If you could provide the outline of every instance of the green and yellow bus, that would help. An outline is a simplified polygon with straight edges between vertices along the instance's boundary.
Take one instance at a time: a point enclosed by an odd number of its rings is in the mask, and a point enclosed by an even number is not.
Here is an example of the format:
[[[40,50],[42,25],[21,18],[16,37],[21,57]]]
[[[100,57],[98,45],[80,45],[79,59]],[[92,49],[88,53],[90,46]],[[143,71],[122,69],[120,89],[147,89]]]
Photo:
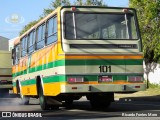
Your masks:
[[[13,53],[13,66],[12,70],[13,78],[13,92],[20,95],[24,104],[29,104],[29,98],[32,97],[39,98],[41,107],[43,110],[47,109],[56,108],[64,102],[68,105],[71,105],[74,100],[78,100],[85,95],[90,102],[92,107],[108,107],[113,100],[114,102],[114,92],[133,92],[145,90],[146,86],[143,80],[143,66],[142,43],[135,10],[131,8],[101,7],[92,6],[64,6],[56,9],[49,15],[43,19],[16,40],[15,43]]]

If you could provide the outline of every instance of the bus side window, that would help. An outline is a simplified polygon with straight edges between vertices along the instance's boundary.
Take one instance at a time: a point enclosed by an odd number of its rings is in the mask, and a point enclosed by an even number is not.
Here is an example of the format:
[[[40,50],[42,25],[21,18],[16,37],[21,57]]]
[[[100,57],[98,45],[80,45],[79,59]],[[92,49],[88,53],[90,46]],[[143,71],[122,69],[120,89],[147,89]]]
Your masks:
[[[40,25],[37,29],[36,34],[37,32],[37,38],[36,45],[36,49],[40,49],[44,47],[45,43],[45,24]]]
[[[22,49],[21,53],[22,57],[26,55],[27,53],[27,36],[26,36],[22,38],[21,45],[21,51]]]
[[[57,41],[57,17],[56,16],[51,18],[47,21],[47,32],[46,36],[47,40],[46,43],[47,45],[52,43],[56,41]]]
[[[29,54],[33,52],[34,52],[35,48],[35,30],[34,30],[30,32],[28,36],[28,52]]]
[[[12,49],[12,63],[14,66],[15,62],[16,53],[15,55],[15,49],[16,48]]]
[[[18,64],[20,56],[20,45],[19,44],[12,50],[12,54],[13,64],[14,65]]]
[[[16,64],[18,64],[20,57],[20,45],[18,44],[16,48]]]

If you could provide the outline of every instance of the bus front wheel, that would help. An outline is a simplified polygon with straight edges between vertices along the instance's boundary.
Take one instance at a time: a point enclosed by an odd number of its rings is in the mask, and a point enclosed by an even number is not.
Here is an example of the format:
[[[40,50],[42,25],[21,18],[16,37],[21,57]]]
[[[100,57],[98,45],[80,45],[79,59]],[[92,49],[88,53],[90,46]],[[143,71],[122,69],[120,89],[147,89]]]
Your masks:
[[[21,88],[19,92],[21,100],[20,104],[23,105],[28,105],[29,103],[29,99],[31,98],[27,96],[22,94],[22,91]],[[19,87],[20,89],[20,86]]]
[[[54,102],[51,100],[55,100],[51,97],[44,96],[43,91],[42,85],[40,83],[39,90],[39,97],[40,105],[42,110],[50,110],[50,109],[54,110],[59,108],[59,106],[51,103]]]

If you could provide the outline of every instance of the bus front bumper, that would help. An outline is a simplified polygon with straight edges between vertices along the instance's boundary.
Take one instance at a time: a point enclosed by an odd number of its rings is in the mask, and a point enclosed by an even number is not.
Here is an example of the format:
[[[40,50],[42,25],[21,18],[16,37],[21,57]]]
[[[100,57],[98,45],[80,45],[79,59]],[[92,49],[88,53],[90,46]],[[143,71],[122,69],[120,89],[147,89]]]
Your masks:
[[[61,85],[61,93],[87,93],[102,92],[125,92],[123,93],[127,92],[131,92],[142,91],[146,90],[146,84],[142,83],[141,84],[137,83],[135,84],[100,84],[96,85],[86,84],[81,85],[83,84],[75,84],[65,85]]]

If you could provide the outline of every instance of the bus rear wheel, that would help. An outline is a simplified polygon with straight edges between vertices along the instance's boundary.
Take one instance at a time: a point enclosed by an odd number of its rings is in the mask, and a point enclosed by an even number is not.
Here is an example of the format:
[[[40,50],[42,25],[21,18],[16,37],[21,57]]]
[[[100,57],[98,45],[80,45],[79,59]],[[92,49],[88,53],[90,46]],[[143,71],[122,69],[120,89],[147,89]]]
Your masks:
[[[105,108],[105,109],[108,108],[113,100],[114,94],[112,93],[107,93],[103,94],[94,94],[90,96],[90,103],[92,108],[94,109]]]
[[[68,99],[66,100],[65,101],[64,106],[68,109],[72,108],[73,106],[73,99]]]

